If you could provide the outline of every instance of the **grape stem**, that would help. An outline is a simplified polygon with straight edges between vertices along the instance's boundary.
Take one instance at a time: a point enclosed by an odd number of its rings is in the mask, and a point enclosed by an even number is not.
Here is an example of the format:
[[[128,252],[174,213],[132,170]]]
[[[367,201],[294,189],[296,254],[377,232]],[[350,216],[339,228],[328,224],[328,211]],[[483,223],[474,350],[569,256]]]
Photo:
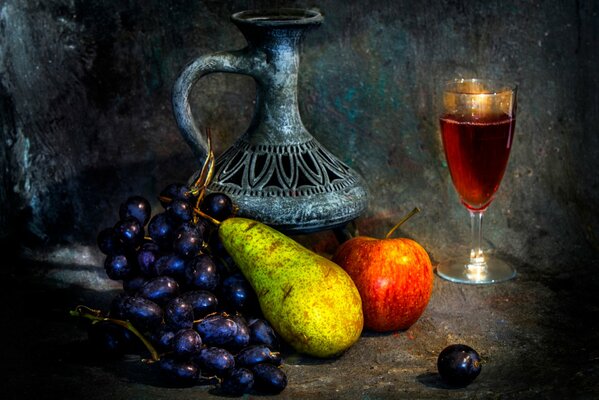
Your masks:
[[[168,204],[168,203],[172,202],[173,199],[171,197],[163,196],[159,196],[159,200],[162,202],[164,202]]]
[[[210,216],[202,211],[198,208],[194,208],[194,212],[198,215],[208,220],[214,224],[216,225],[220,225],[221,223],[221,221],[219,221]]]
[[[417,207],[415,207],[412,211],[405,216],[394,226],[393,226],[391,230],[386,234],[385,239],[388,239],[394,232],[397,229],[404,223],[413,216],[421,210]]]
[[[78,305],[75,309],[70,311],[69,314],[74,317],[86,318],[92,321],[93,324],[102,321],[108,321],[124,328],[128,330],[140,339],[151,355],[151,360],[143,360],[147,362],[155,362],[160,359],[159,355],[155,348],[129,321],[116,319],[107,317],[103,317],[101,311],[93,309],[83,305]]]
[[[213,177],[215,166],[215,158],[212,146],[212,137],[210,128],[206,128],[206,134],[208,146],[207,156],[198,177],[191,188],[191,192],[194,196],[198,196],[196,202],[194,210],[194,222],[197,223],[200,216],[209,220],[218,225],[220,222],[200,211],[200,206],[204,197],[206,189]]]
[[[197,179],[195,181],[188,192],[197,197],[196,203],[194,209],[194,217],[193,222],[197,224],[200,216],[204,218],[216,225],[220,225],[221,222],[208,215],[200,210],[200,206],[205,195],[205,191],[213,176],[215,167],[215,158],[212,146],[211,130],[206,127],[206,134],[208,145],[207,155]],[[159,196],[159,200],[169,204],[172,200],[172,198],[165,196]]]
[[[191,191],[193,195],[199,195],[197,204],[199,205],[203,197],[204,192],[206,187],[210,181],[211,177],[214,167],[214,153],[212,147],[211,131],[208,127],[206,130],[206,134],[208,145],[208,149],[206,158],[201,169],[200,173],[198,177],[192,186]]]
[[[200,173],[188,193],[191,193],[194,197],[197,196],[196,204],[193,210],[194,214],[193,222],[197,224],[200,216],[201,217],[208,220],[216,225],[220,225],[221,222],[208,215],[199,209],[204,197],[206,189],[214,174],[215,166],[215,158],[212,146],[211,130],[206,127],[206,134],[208,145],[207,157],[204,162]],[[168,203],[172,202],[172,198],[164,196],[159,196],[159,200]],[[234,206],[234,213],[238,212],[236,206]]]
[[[204,320],[209,317],[214,315],[218,315],[220,313],[215,311],[204,316],[203,318],[195,320],[193,322],[194,325]],[[223,315],[225,317],[229,317],[229,314],[225,312],[222,312],[221,315]]]

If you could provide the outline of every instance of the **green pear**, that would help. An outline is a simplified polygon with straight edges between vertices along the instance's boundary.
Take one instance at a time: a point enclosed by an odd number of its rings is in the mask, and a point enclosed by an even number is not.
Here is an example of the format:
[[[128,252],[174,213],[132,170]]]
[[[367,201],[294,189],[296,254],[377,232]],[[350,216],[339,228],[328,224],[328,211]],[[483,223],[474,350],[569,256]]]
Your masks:
[[[307,249],[287,236],[264,224],[253,220],[242,218],[230,218],[223,221],[219,228],[219,236],[226,249],[256,292],[262,312],[278,334],[298,352],[321,358],[335,356],[345,351],[359,339],[364,323],[361,298],[355,284],[343,269],[331,261]]]

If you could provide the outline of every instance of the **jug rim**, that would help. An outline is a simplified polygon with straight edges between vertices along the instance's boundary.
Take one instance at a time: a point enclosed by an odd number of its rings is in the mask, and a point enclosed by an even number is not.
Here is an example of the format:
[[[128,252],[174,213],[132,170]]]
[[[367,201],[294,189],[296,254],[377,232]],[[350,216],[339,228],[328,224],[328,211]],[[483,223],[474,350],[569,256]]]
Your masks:
[[[231,15],[231,20],[237,24],[257,26],[274,27],[287,27],[313,25],[320,24],[323,20],[323,16],[320,11],[315,9],[293,8],[266,8],[262,9],[257,9],[240,11]]]

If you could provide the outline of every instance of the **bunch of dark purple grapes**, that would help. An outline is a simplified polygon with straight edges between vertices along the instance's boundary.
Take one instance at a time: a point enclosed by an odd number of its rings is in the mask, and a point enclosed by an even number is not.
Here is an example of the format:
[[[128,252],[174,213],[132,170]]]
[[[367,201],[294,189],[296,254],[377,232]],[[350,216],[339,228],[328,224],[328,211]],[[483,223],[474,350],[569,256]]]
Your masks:
[[[120,205],[118,222],[113,227],[102,230],[98,236],[98,246],[106,256],[104,268],[111,279],[122,281],[124,291],[113,300],[107,318],[97,319],[90,327],[90,340],[105,354],[120,355],[140,349],[141,344],[169,384],[192,386],[213,377],[217,378],[223,393],[235,395],[252,392],[263,393],[279,393],[287,385],[287,377],[280,367],[281,359],[278,339],[274,331],[261,314],[255,293],[220,243],[217,233],[217,223],[234,215],[234,207],[229,197],[219,193],[211,193],[199,199],[185,184],[171,184],[161,192],[159,198],[164,210],[151,217],[150,203],[141,196],[131,196]]]

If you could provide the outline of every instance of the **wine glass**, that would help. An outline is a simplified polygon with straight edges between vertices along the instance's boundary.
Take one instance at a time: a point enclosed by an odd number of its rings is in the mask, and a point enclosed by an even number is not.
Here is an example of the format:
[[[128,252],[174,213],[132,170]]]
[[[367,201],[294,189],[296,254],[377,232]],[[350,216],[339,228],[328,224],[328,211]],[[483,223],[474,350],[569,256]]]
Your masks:
[[[472,241],[470,255],[462,260],[454,260],[440,263],[436,271],[441,277],[454,282],[473,284],[485,284],[505,281],[515,277],[516,271],[512,266],[499,259],[485,256],[482,247],[482,222],[484,213],[491,203],[504,175],[513,141],[516,115],[517,93],[517,86],[492,80],[476,79],[456,79],[445,84],[443,90],[442,114],[440,118],[441,133],[444,150],[452,181],[462,203],[470,213]]]

